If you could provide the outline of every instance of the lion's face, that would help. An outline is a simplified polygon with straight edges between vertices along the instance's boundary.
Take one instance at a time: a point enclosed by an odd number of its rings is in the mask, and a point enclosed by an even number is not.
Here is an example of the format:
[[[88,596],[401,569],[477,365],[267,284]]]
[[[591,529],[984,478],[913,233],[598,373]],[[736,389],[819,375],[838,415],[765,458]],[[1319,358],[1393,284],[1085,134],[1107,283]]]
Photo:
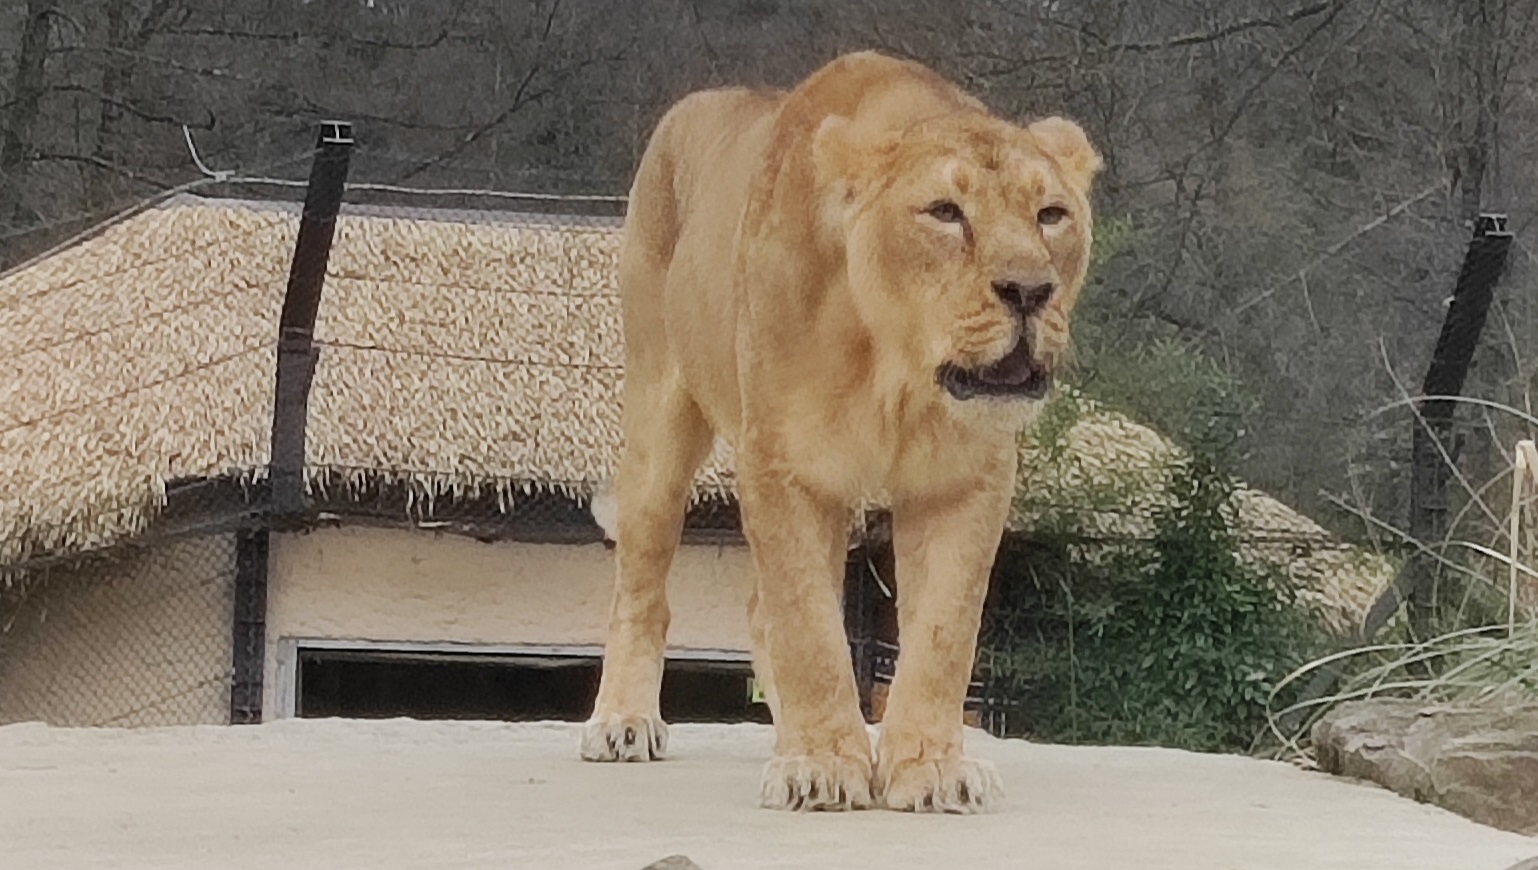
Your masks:
[[[875,143],[861,143],[853,132],[843,131],[839,217],[856,307],[873,335],[958,401],[980,397],[1038,399],[1045,395],[1068,338],[1068,317],[1084,280],[1093,235],[1088,190],[1101,161],[1079,127],[1056,117],[1021,128],[975,112],[930,120]]]

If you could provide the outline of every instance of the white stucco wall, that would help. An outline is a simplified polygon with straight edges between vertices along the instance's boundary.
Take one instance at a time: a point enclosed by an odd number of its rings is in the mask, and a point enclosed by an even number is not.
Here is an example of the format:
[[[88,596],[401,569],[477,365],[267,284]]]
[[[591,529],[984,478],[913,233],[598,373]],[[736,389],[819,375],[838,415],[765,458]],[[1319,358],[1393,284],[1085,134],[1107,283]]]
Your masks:
[[[267,661],[264,679],[264,716],[272,719],[280,709],[278,659],[286,638],[390,642],[559,645],[602,645],[614,579],[614,553],[600,545],[484,543],[454,535],[380,528],[342,527],[297,534],[273,534],[269,562]],[[672,647],[748,651],[746,603],[752,587],[751,560],[745,547],[683,546],[675,561],[669,588],[673,617],[669,640]]]

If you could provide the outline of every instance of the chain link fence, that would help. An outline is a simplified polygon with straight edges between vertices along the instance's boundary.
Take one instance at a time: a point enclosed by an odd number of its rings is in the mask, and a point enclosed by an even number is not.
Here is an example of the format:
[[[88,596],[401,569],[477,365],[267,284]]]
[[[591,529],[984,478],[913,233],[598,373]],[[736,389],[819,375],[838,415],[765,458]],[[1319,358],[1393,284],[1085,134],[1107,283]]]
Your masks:
[[[180,724],[224,724],[230,721],[234,654],[231,616],[234,611],[238,570],[237,549],[242,536],[263,524],[257,493],[230,480],[189,483],[168,488],[167,501],[145,528],[113,545],[67,555],[50,554],[0,564],[0,724],[35,720],[57,725],[126,727]],[[143,505],[111,511],[111,516],[145,511]]]
[[[344,527],[403,530],[429,540],[442,535],[471,541],[613,546],[595,516],[590,496],[509,484],[445,495],[423,484],[420,476],[381,474],[372,470],[311,467],[307,509],[300,515],[279,516],[272,511],[266,471],[255,469],[169,485],[162,499],[116,505],[75,521],[78,528],[92,528],[92,546],[43,549],[0,565],[0,724],[38,720],[56,725],[124,727],[258,722],[270,698],[270,645],[265,582],[250,582],[268,571],[268,536]],[[734,503],[705,496],[688,510],[684,544],[742,546]]]

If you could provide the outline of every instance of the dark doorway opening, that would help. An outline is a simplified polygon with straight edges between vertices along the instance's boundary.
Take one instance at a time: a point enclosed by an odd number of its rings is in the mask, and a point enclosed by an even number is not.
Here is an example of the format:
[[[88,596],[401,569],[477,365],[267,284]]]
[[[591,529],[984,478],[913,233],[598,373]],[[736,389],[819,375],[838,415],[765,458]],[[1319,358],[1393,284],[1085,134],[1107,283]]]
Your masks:
[[[514,721],[583,721],[591,712],[600,674],[600,660],[592,656],[573,656],[309,649],[299,649],[295,713],[300,717],[463,719]],[[669,722],[769,722],[767,707],[750,699],[751,666],[744,662],[685,660],[669,660],[665,665],[661,703],[663,718]]]

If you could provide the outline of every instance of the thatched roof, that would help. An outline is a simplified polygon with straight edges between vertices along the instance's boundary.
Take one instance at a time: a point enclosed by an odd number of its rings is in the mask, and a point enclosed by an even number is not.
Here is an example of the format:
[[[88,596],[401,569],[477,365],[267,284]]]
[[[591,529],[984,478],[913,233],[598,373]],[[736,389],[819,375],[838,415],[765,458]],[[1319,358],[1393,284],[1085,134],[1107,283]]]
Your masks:
[[[1012,523],[1015,528],[1051,528],[1091,544],[1143,541],[1154,535],[1158,511],[1173,504],[1168,482],[1174,469],[1188,458],[1174,442],[1150,428],[1104,409],[1068,388],[1053,399],[1070,407],[1057,413],[1058,423],[1045,422],[1022,439],[1019,497]],[[1290,577],[1302,598],[1320,608],[1324,617],[1338,630],[1358,625],[1373,601],[1393,579],[1394,565],[1385,557],[1348,544],[1318,524],[1274,498],[1239,483],[1227,515],[1244,561],[1278,567]]]
[[[96,547],[139,530],[163,502],[167,481],[218,475],[260,475],[268,459],[276,328],[298,221],[297,204],[179,198],[109,228],[83,243],[0,279],[0,565],[40,552]],[[313,481],[329,485],[385,476],[408,480],[425,495],[544,486],[580,494],[611,473],[618,436],[617,403],[621,356],[613,269],[619,223],[612,219],[349,207],[339,221],[315,336],[322,348],[310,402],[309,441]],[[700,474],[701,490],[724,491],[727,462],[719,458]]]
[[[511,500],[537,488],[586,496],[612,475],[620,441],[618,394],[623,354],[614,276],[620,225],[617,219],[348,206],[339,220],[316,331],[321,351],[310,402],[309,441],[312,486],[400,481],[431,498],[494,491]],[[259,477],[268,459],[276,326],[299,217],[298,205],[181,197],[107,228],[83,242],[0,278],[0,567],[38,553],[94,548],[134,534],[154,518],[171,480],[217,476]],[[1150,430],[1112,416],[1090,415],[1073,428],[1069,463],[1056,463],[1056,488],[1071,500],[1076,478],[1153,463],[1169,445]],[[1246,493],[1239,513],[1252,539],[1309,540],[1327,548],[1339,546],[1317,525],[1264,495]],[[731,454],[722,446],[697,476],[698,495],[732,493]],[[1135,535],[1146,506],[1106,525],[1100,532]],[[1049,493],[1038,468],[1035,489]]]

